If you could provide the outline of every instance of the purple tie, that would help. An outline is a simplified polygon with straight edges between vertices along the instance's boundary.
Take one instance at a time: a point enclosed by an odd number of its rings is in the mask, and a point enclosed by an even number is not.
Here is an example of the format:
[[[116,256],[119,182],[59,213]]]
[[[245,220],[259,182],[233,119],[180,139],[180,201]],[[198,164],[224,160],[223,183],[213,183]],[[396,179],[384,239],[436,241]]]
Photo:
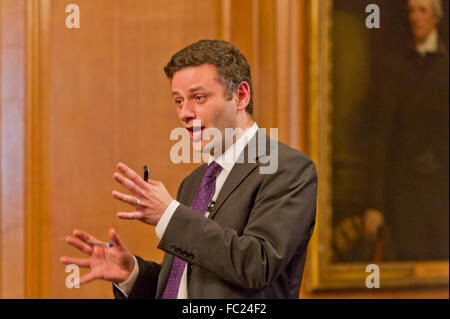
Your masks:
[[[208,167],[199,187],[193,200],[191,206],[192,209],[203,215],[204,215],[215,192],[216,176],[221,169],[220,165],[213,161]],[[178,295],[178,291],[183,273],[187,262],[175,256],[171,271],[166,288],[162,296],[162,299],[176,299]]]

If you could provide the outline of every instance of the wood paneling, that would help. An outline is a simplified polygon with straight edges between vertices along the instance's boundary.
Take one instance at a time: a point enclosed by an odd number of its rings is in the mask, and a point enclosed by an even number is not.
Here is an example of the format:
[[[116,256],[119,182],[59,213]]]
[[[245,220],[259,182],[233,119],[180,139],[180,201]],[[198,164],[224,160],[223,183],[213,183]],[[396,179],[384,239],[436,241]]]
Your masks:
[[[50,28],[51,57],[49,91],[49,137],[48,144],[49,190],[50,267],[51,274],[50,297],[65,298],[111,298],[111,284],[104,282],[96,282],[79,289],[66,289],[65,284],[66,273],[59,261],[59,255],[79,254],[59,240],[60,236],[70,233],[73,228],[83,229],[105,240],[109,227],[115,227],[131,251],[145,258],[161,262],[163,253],[156,248],[158,242],[153,227],[134,221],[122,221],[117,219],[115,213],[129,208],[111,198],[112,189],[122,189],[111,179],[117,162],[123,161],[140,173],[144,164],[149,164],[151,178],[163,181],[174,197],[181,180],[194,165],[175,165],[170,161],[169,153],[172,143],[169,139],[170,130],[180,125],[170,98],[169,81],[164,77],[163,68],[172,54],[187,44],[203,38],[215,38],[217,31],[216,16],[209,13],[215,11],[216,2],[165,0],[153,1],[139,0],[129,1],[117,0],[77,1],[81,12],[81,29],[68,29],[64,27],[66,1],[52,1]]]
[[[277,127],[276,123],[277,119],[276,105],[275,76],[276,72],[275,37],[275,19],[274,15],[275,9],[275,5],[274,1],[260,1],[257,7],[256,20],[257,18],[256,26],[258,30],[257,35],[257,39],[255,39],[255,49],[257,52],[257,64],[255,67],[256,84],[254,89],[255,95],[255,106],[254,108],[255,118],[262,128],[266,128]]]
[[[300,136],[299,117],[303,118],[304,106],[304,92],[299,88],[300,82],[299,71],[304,69],[305,52],[298,50],[303,47],[306,40],[305,34],[299,35],[298,30],[305,21],[298,21],[304,9],[304,1],[292,0],[246,0],[242,1],[234,0],[223,0],[222,5],[222,33],[242,51],[249,60],[252,70],[254,93],[254,117],[260,126],[267,129],[268,134],[271,128],[278,128],[278,140],[298,149],[304,138]]]
[[[0,151],[2,148],[2,140],[1,136],[2,128],[2,93],[1,89],[2,85],[2,77],[0,76]],[[3,5],[2,0],[0,0],[0,51],[1,53],[2,45],[2,22],[1,24],[2,18],[2,13]],[[3,265],[2,260],[2,245],[3,247],[2,235],[0,231],[0,278],[2,278],[2,271]],[[0,229],[2,229],[2,204],[1,206],[2,200],[2,183],[0,182]],[[2,56],[0,53],[0,75],[2,74]],[[2,298],[3,290],[1,282],[0,285],[0,298]],[[2,172],[0,168],[0,181],[2,180]],[[1,150],[0,153],[1,155]]]
[[[25,238],[26,242],[25,296],[34,298],[50,295],[48,284],[52,275],[50,271],[50,226],[49,222],[50,212],[48,208],[49,184],[48,150],[49,122],[49,65],[50,61],[49,50],[49,42],[50,0],[28,0],[26,8],[26,96],[26,171],[26,234]]]
[[[24,297],[25,237],[25,186],[24,182],[25,162],[25,114],[25,70],[24,66],[25,42],[24,28],[25,22],[25,2],[21,0],[2,0],[0,4],[1,8],[0,24],[2,33],[0,46],[1,64],[0,73],[1,77],[0,104],[1,122],[0,126],[1,148],[1,196],[0,201],[1,225],[0,244],[1,242],[0,259],[1,275],[0,282],[2,298],[19,298]]]

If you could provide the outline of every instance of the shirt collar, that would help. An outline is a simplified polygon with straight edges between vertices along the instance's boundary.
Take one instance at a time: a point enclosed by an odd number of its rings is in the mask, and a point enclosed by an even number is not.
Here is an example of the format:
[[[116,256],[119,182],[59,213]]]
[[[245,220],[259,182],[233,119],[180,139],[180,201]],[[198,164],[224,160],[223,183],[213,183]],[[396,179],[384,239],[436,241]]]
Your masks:
[[[438,35],[437,30],[434,30],[427,38],[424,42],[416,44],[416,50],[420,55],[424,55],[427,53],[434,53],[438,51],[439,46]]]
[[[232,145],[225,150],[226,151],[215,158],[212,154],[208,160],[208,165],[214,161],[220,165],[226,171],[230,172],[240,155],[250,140],[255,134],[259,127],[255,122],[251,127],[247,129],[241,137]]]

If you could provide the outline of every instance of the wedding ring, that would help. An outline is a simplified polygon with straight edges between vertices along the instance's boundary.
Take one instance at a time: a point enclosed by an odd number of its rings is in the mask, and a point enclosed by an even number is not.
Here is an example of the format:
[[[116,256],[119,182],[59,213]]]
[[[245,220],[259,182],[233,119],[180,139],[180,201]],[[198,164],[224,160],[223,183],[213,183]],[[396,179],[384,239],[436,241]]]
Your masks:
[[[140,207],[140,201],[141,200],[137,199],[137,207]]]

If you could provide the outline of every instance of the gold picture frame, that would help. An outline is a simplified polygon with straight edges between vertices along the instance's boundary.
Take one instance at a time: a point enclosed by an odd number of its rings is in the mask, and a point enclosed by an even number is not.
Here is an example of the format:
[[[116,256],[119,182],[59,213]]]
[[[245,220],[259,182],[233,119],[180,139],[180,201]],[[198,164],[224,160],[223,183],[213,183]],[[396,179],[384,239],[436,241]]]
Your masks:
[[[308,99],[309,107],[309,154],[317,165],[319,180],[318,203],[315,232],[311,240],[308,256],[307,274],[305,282],[306,289],[313,291],[336,289],[367,289],[366,280],[370,273],[365,271],[369,263],[335,263],[331,261],[332,221],[333,217],[332,150],[332,141],[333,127],[331,119],[333,114],[332,96],[333,92],[333,38],[333,0],[308,0],[309,50],[308,55],[309,75]],[[380,288],[407,287],[416,286],[439,286],[448,285],[449,279],[449,261],[425,261],[423,262],[383,262],[379,264],[380,276]]]

